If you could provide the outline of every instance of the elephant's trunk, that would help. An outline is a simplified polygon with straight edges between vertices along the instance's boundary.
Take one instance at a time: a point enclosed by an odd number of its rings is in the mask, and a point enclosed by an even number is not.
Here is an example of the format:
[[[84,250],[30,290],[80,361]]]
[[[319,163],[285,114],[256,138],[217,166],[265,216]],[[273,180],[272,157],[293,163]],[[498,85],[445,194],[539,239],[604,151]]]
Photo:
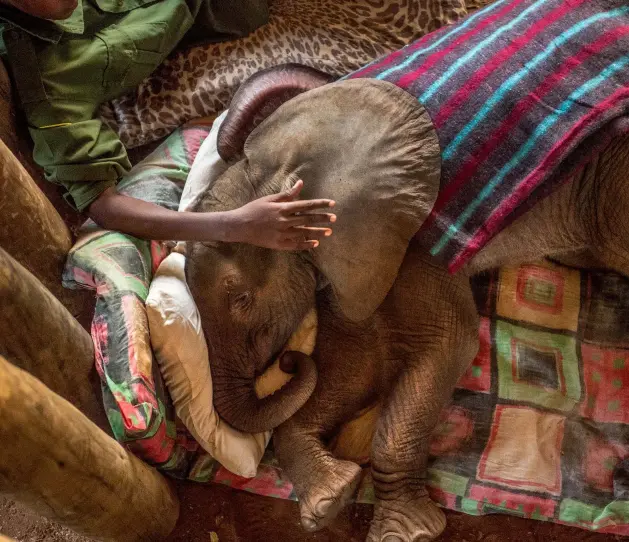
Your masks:
[[[220,128],[217,138],[218,153],[224,161],[234,160],[242,151],[246,140],[253,129],[285,102],[299,94],[326,84],[334,80],[331,76],[313,68],[297,64],[284,64],[257,72],[242,84],[231,101],[228,114]]]
[[[304,405],[314,390],[317,380],[316,366],[312,358],[300,352],[290,352],[283,355],[289,355],[296,368],[296,375],[278,391],[261,399],[255,394],[255,380],[254,376],[244,381],[231,377],[219,375],[213,376],[214,390],[214,405],[220,417],[235,428],[244,432],[257,433],[273,429],[288,419]]]

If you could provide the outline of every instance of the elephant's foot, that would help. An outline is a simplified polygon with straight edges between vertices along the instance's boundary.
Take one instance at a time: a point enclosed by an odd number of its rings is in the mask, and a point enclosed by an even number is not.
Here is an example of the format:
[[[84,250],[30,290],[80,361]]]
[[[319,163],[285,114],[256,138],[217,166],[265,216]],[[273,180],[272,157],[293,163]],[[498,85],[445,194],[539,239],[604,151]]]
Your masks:
[[[443,511],[427,496],[413,499],[401,499],[393,501],[378,501],[375,507],[374,518],[366,542],[425,542],[433,540],[442,533],[446,525],[446,520]]]
[[[300,506],[301,522],[304,529],[309,532],[313,532],[325,527],[333,520],[341,509],[351,500],[360,482],[362,470],[359,465],[348,461],[341,461],[334,459],[330,459],[330,464],[313,473],[314,481],[300,497]]]

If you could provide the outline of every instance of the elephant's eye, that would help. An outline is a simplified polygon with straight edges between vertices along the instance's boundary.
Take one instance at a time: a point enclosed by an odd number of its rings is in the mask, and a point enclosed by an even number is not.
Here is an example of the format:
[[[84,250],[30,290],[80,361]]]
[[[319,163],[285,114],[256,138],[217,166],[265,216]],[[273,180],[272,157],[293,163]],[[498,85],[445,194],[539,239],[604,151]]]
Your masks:
[[[248,291],[241,292],[235,292],[231,293],[229,297],[230,305],[230,309],[234,309],[241,310],[248,308],[252,300],[252,294]]]

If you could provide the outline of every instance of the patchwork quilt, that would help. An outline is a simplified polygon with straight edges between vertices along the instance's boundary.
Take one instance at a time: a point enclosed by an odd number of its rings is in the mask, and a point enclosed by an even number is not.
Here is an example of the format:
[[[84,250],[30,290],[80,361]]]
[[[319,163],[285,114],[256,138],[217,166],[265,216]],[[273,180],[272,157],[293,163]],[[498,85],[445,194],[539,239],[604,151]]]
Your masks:
[[[602,532],[629,535],[629,281],[613,273],[572,269],[549,262],[504,269],[474,277],[473,285],[481,321],[479,330],[480,348],[477,357],[459,383],[450,407],[442,413],[442,421],[432,437],[429,488],[433,499],[447,508],[474,515],[500,512],[545,521],[551,521]],[[257,494],[295,499],[289,482],[283,479],[270,453],[253,480],[239,479],[217,465],[210,479]],[[373,502],[373,490],[367,474],[357,496],[359,502]]]

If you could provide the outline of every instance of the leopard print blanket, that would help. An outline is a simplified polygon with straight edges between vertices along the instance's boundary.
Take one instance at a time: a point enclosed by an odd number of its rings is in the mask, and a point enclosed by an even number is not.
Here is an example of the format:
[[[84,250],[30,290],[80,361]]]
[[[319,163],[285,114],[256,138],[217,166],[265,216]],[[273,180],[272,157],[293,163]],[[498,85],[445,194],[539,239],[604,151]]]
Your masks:
[[[175,52],[134,92],[102,105],[100,114],[104,121],[116,131],[127,148],[133,148],[159,140],[187,121],[204,116],[212,116],[224,110],[241,82],[260,69],[287,62],[295,62],[311,66],[335,76],[341,76],[444,25],[453,23],[472,9],[488,4],[489,0],[319,0],[273,0],[270,4],[270,21],[245,38],[229,42],[205,44]]]

